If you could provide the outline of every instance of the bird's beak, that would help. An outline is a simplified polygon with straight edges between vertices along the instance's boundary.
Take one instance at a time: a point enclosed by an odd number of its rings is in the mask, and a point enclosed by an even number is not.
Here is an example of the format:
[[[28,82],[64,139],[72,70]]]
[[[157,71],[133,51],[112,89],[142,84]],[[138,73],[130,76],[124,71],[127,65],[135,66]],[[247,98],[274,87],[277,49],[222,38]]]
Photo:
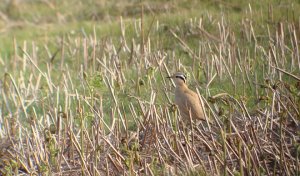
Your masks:
[[[168,76],[165,78],[169,78],[170,79],[174,77],[172,76]]]

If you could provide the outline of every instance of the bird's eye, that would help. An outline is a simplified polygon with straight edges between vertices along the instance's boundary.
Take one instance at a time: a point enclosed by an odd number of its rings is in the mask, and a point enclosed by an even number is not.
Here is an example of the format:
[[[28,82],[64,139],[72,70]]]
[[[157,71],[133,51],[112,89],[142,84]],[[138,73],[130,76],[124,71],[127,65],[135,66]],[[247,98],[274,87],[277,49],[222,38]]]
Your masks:
[[[186,77],[183,75],[179,75],[175,77],[181,79],[185,82],[186,82]]]

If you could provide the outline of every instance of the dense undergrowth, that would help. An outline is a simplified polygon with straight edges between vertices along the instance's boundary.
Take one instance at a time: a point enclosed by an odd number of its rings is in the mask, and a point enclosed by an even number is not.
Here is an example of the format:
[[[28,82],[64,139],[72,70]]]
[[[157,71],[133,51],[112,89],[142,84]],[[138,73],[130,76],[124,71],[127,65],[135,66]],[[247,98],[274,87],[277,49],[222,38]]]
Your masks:
[[[23,2],[13,1],[5,5],[1,4],[1,23],[0,94],[0,173],[4,175],[32,174],[83,175],[221,175],[298,175],[300,170],[299,159],[300,146],[299,142],[300,96],[299,13],[295,10],[300,4],[280,1],[261,2],[217,1],[144,1],[143,3],[132,1],[115,2],[101,1],[97,3],[93,1],[54,1],[47,0],[36,2],[28,0]],[[165,77],[178,70],[184,71],[188,76],[189,87],[198,92],[203,101],[207,117],[212,123],[204,122],[189,129],[182,128],[181,118],[173,104],[173,83]]]

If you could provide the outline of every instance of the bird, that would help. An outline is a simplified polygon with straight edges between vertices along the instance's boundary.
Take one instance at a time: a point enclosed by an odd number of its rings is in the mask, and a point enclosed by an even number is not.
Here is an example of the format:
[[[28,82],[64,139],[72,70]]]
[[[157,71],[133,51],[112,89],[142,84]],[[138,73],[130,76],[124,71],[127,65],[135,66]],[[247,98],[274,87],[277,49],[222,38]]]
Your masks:
[[[186,80],[187,78],[185,74],[181,72],[177,72],[171,76],[166,77],[172,79],[175,83],[175,104],[177,105],[180,114],[183,119],[184,123],[190,122],[190,118],[197,121],[200,120],[205,121],[205,118],[203,108],[202,108],[200,100],[197,93],[196,93],[187,87]]]

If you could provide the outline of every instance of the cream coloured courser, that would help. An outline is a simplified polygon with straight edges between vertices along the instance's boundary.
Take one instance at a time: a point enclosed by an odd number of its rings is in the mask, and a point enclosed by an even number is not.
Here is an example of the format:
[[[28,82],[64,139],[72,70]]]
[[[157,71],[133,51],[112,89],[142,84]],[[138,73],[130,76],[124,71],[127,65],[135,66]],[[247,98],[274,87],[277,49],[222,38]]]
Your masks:
[[[205,120],[205,118],[203,110],[198,94],[193,91],[189,89],[186,83],[186,77],[183,73],[179,72],[167,77],[170,78],[174,81],[176,86],[175,91],[175,103],[177,106],[182,117],[184,122],[189,122],[190,120],[190,116],[194,121],[201,120]]]

